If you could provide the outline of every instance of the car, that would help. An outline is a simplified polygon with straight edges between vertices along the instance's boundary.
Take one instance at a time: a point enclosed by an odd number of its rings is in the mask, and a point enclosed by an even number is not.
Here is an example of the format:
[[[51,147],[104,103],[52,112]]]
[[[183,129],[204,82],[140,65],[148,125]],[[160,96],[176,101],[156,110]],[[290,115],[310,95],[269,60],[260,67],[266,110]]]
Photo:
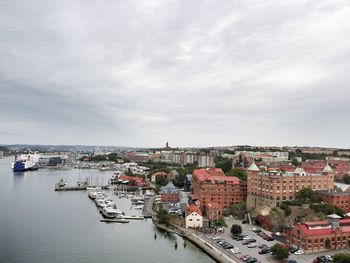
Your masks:
[[[253,248],[257,247],[257,244],[255,243],[250,243],[250,245],[249,243],[247,247],[249,248]]]
[[[257,262],[257,259],[253,257],[252,257],[247,260],[245,261],[248,263],[253,263]]]
[[[266,254],[270,253],[270,249],[268,248],[264,248],[259,251],[257,252],[260,254]]]
[[[237,241],[239,241],[243,240],[243,236],[239,236],[232,238]]]
[[[248,235],[247,235],[243,237],[243,240],[248,240],[252,238]]]
[[[231,249],[235,247],[233,245],[228,243],[229,244],[225,244],[223,247],[226,249]]]
[[[264,240],[269,241],[274,241],[274,238],[270,236],[269,236]]]
[[[258,233],[262,231],[260,228],[254,227],[252,229],[253,232]]]
[[[333,261],[333,257],[329,255],[325,255],[325,256],[329,261]]]
[[[297,261],[295,260],[289,260],[288,263],[297,263]]]
[[[251,243],[250,240],[246,240],[242,242],[242,245],[247,245]]]
[[[267,246],[267,248],[269,247],[265,244],[261,244],[263,245],[259,245],[258,248],[261,249],[266,248]]]
[[[240,248],[235,247],[235,248],[229,250],[234,254],[238,254],[242,252],[238,249]]]
[[[245,261],[249,258],[251,257],[248,255],[244,255],[239,258],[244,261]]]
[[[273,234],[277,236],[282,236],[280,232],[274,232]]]
[[[244,220],[243,219],[242,224],[247,224],[248,223],[247,220]]]
[[[298,251],[299,249],[295,247],[290,247],[289,250],[290,253],[294,253]]]
[[[304,251],[300,249],[301,250],[299,250],[293,253],[296,255],[300,255],[304,254]]]

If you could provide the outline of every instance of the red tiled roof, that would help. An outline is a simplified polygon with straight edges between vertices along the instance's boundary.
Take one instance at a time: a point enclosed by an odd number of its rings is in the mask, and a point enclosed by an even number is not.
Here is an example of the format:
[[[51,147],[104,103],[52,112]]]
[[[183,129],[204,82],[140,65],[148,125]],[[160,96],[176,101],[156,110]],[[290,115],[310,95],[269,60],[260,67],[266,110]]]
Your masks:
[[[197,206],[193,205],[192,205],[188,207],[187,207],[185,212],[186,216],[194,212],[197,213],[197,214],[202,216],[202,212],[201,211]]]
[[[239,184],[240,182],[240,180],[236,177],[230,176],[226,176],[222,170],[221,168],[210,168],[206,169],[195,169],[193,172],[193,176],[197,178],[197,179],[201,181],[205,181],[210,180],[213,184],[217,180],[221,181],[225,181],[234,184]]]
[[[325,220],[321,221],[313,221],[305,222],[303,223],[309,226],[313,226],[324,225],[330,225],[330,222],[328,221],[324,221]]]
[[[298,227],[300,227],[301,232],[305,233],[307,236],[312,235],[314,235],[329,234],[333,233],[333,229],[332,228],[318,229],[309,229],[306,224],[302,224]]]

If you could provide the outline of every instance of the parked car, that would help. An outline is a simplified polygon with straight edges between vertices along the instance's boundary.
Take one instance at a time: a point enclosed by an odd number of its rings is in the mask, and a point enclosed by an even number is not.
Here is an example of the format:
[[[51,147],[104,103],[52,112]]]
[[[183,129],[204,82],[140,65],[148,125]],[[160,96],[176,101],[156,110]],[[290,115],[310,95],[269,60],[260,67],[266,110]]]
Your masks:
[[[261,244],[263,245],[259,245],[258,248],[262,249],[267,247],[267,248],[269,247],[265,244]]]
[[[249,248],[253,248],[257,247],[257,244],[255,243],[250,243],[250,245],[249,243],[247,247]]]
[[[304,251],[300,249],[301,250],[299,250],[293,253],[296,255],[300,255],[304,254]]]
[[[242,223],[243,224],[249,223],[246,221],[248,220],[243,220]]]
[[[243,240],[248,240],[252,238],[248,235],[247,235],[243,237]]]
[[[233,238],[234,240],[239,241],[243,240],[243,236],[237,236]]]
[[[244,261],[245,261],[249,258],[251,257],[248,255],[244,255],[239,258]]]
[[[297,263],[297,261],[295,260],[289,260],[288,263]]]
[[[270,248],[264,248],[259,251],[257,252],[260,254],[266,254],[270,253]]]
[[[248,263],[256,263],[257,261],[257,259],[253,257],[252,257],[247,260],[245,261]]]
[[[234,248],[229,250],[234,254],[237,254],[241,253],[240,249],[236,247]]]
[[[277,236],[282,236],[280,232],[274,232],[273,234]]]
[[[298,251],[299,249],[295,247],[290,247],[289,250],[290,253],[294,253]]]

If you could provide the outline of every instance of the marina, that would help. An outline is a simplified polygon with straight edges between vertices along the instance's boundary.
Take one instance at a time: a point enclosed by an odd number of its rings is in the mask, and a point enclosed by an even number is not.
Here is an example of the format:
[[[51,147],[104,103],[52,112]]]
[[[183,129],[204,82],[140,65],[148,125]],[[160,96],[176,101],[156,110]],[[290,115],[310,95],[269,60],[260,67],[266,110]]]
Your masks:
[[[53,186],[63,177],[69,185],[75,185],[80,178],[93,177],[98,177],[100,182],[106,182],[114,173],[107,171],[102,172],[89,169],[76,169],[68,170],[42,169],[20,173],[13,173],[10,168],[13,158],[6,157],[0,160],[0,197],[3,202],[2,209],[12,213],[0,213],[0,246],[1,262],[26,262],[30,263],[39,262],[72,262],[76,263],[111,262],[131,263],[138,262],[152,263],[165,261],[171,263],[176,263],[180,261],[192,263],[197,262],[209,263],[215,261],[193,244],[187,243],[186,250],[180,245],[175,252],[174,245],[175,241],[182,245],[183,241],[181,236],[168,234],[166,239],[163,232],[153,225],[152,220],[144,218],[144,220],[131,220],[127,219],[129,223],[100,222],[104,219],[93,202],[88,196],[88,191],[71,191],[59,192],[53,190]],[[114,190],[105,190],[115,201],[118,208],[127,215],[142,216],[142,210],[133,209],[130,198],[119,198],[114,194]],[[135,248],[144,248],[136,254]],[[154,239],[155,232],[158,237]]]

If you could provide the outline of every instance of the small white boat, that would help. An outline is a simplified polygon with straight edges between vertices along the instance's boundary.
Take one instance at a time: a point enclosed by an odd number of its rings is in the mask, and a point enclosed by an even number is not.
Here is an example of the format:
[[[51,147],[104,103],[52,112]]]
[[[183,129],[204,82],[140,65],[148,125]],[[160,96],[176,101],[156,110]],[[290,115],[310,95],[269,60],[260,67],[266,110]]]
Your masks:
[[[103,207],[101,210],[102,215],[107,218],[115,218],[122,215],[122,212],[118,209],[113,208],[109,207]]]

